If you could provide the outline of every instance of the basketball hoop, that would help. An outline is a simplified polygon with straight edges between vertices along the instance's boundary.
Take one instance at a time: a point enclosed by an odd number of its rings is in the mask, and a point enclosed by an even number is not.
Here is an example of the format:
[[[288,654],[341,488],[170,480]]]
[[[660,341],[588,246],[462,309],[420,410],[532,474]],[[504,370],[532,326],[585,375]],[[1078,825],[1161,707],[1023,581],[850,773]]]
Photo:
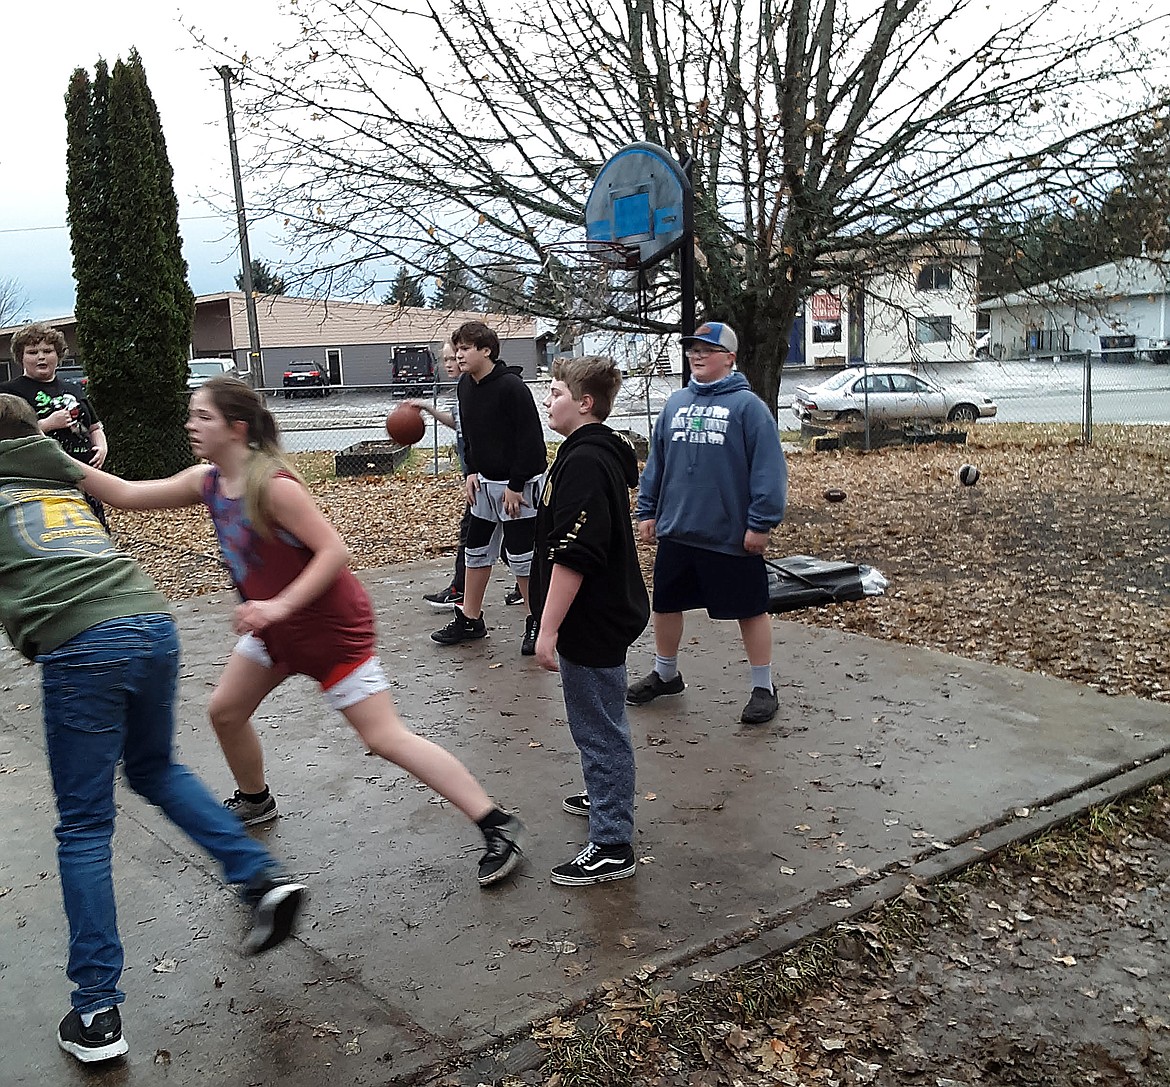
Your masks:
[[[542,247],[546,253],[557,255],[564,263],[576,266],[590,263],[624,271],[638,271],[641,261],[638,247],[610,241],[584,240],[569,240],[545,243]]]

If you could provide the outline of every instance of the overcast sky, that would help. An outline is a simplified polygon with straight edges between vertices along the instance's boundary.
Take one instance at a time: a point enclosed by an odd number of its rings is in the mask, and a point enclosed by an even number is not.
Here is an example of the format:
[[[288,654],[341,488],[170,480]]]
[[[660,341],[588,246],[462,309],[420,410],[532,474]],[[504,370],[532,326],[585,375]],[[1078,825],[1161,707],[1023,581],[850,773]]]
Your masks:
[[[182,3],[75,0],[14,1],[5,5],[5,107],[0,146],[0,279],[15,280],[29,302],[22,316],[32,319],[71,314],[74,294],[66,216],[64,99],[72,71],[81,66],[91,73],[99,57],[111,64],[138,48],[160,116],[174,173],[190,282],[196,294],[233,289],[239,266],[234,213],[225,218],[214,213],[212,203],[231,208],[231,182],[222,79],[213,71],[213,60],[196,45],[179,20],[184,17],[233,54],[265,52],[282,37],[277,0],[186,0]],[[250,234],[252,256],[275,261],[284,256],[261,223]]]

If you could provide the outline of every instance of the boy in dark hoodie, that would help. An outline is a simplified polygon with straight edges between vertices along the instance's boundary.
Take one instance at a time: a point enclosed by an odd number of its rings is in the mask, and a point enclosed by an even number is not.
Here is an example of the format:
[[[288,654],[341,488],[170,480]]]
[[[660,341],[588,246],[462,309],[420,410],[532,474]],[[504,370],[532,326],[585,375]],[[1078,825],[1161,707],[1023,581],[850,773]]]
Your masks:
[[[627,649],[644,629],[649,617],[649,602],[638,559],[630,516],[630,490],[638,484],[637,460],[632,445],[605,425],[622,379],[611,358],[588,356],[554,362],[550,391],[544,402],[550,428],[566,437],[548,474],[538,506],[530,592],[533,614],[540,617],[535,656],[543,669],[560,671],[569,729],[580,752],[586,791],[563,801],[565,811],[589,817],[589,841],[575,858],[552,869],[551,880],[559,885],[582,886],[633,876],[637,868],[633,847],[635,763],[625,706]]]
[[[128,1052],[119,1010],[123,951],[117,928],[111,861],[115,811],[114,776],[120,760],[128,786],[152,803],[221,864],[226,881],[241,885],[241,895],[253,908],[253,926],[243,948],[252,955],[277,945],[292,933],[305,889],[283,877],[275,860],[212,795],[194,774],[173,760],[174,703],[179,655],[176,625],[167,602],[131,557],[116,550],[76,486],[84,472],[51,437],[42,436],[33,410],[21,397],[0,393],[0,621],[17,651],[42,665],[42,698],[47,756],[58,810],[58,866],[70,935],[67,974],[73,982],[72,1009],[58,1025],[58,1046],[85,1064],[108,1060]]]

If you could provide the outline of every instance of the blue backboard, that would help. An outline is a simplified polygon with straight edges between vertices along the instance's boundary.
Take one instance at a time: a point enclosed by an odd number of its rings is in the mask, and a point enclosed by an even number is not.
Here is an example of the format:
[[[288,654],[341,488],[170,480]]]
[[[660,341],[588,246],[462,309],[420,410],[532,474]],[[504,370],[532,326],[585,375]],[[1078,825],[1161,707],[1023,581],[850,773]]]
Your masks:
[[[684,195],[689,189],[689,182],[682,168],[665,149],[655,144],[640,142],[622,148],[604,164],[595,181],[586,204],[585,214],[586,236],[589,242],[614,243],[638,250],[638,267],[645,268],[665,258],[679,246],[685,232]]]

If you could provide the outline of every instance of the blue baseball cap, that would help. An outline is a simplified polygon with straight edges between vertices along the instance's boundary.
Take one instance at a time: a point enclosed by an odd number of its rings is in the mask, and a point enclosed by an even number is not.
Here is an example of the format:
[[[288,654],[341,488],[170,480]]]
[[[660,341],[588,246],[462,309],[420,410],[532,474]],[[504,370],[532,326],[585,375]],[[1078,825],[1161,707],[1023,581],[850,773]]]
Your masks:
[[[691,343],[704,343],[734,353],[738,351],[738,339],[734,330],[727,324],[716,322],[706,322],[698,327],[693,335],[681,337],[684,346]]]

